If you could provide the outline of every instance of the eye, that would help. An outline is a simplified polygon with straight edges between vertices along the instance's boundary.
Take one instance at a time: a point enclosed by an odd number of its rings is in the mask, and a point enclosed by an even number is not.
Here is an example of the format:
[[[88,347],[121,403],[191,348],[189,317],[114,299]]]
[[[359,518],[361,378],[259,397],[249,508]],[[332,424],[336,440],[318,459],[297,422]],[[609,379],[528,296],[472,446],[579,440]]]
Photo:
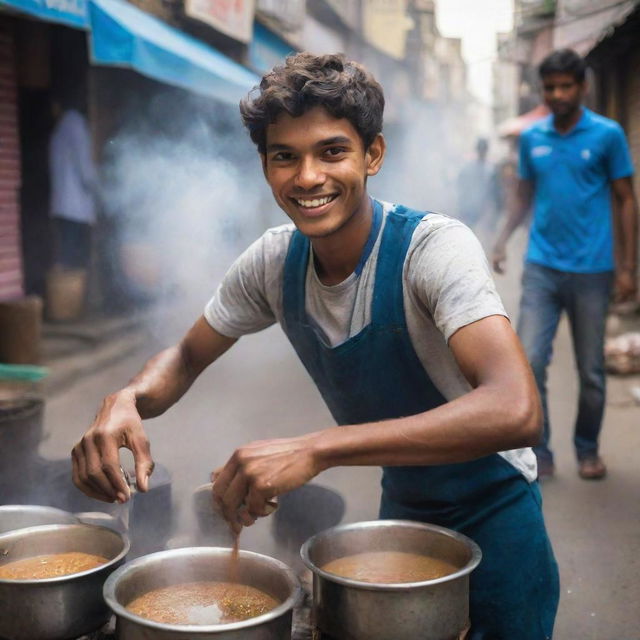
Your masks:
[[[332,146],[334,147],[329,147],[324,151],[325,155],[331,158],[336,158],[347,152],[347,148],[338,146]]]
[[[271,157],[272,161],[280,162],[284,162],[289,161],[293,159],[293,154],[289,152],[283,151],[274,153]]]

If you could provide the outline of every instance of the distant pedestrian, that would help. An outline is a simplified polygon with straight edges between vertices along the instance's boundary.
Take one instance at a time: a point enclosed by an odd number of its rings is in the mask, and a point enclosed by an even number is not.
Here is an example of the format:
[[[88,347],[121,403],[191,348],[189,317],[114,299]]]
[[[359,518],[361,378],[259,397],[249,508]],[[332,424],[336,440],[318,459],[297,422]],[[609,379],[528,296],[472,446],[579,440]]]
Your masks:
[[[490,227],[495,224],[497,197],[496,186],[496,176],[494,168],[487,158],[489,146],[486,138],[478,138],[475,147],[476,156],[462,167],[457,180],[458,218],[472,229],[477,230],[480,225]]]
[[[91,149],[91,142],[87,120],[80,110],[75,108],[64,108],[57,102],[54,106],[54,115],[57,119],[50,141],[49,160],[51,191],[50,212],[53,224],[54,252],[54,266],[64,269],[88,269],[91,247],[91,231],[96,219],[96,203],[95,199],[97,179]]]
[[[599,479],[606,475],[606,467],[599,453],[599,437],[605,405],[605,373],[603,348],[606,316],[613,286],[619,301],[632,300],[636,294],[637,238],[637,207],[632,188],[633,167],[624,133],[619,124],[582,106],[587,87],[585,62],[573,51],[565,49],[553,52],[541,63],[539,70],[544,98],[552,113],[523,132],[520,144],[518,198],[495,245],[492,262],[495,270],[502,274],[507,240],[534,205],[523,276],[518,331],[533,369],[542,400],[545,417],[543,441],[534,449],[537,457],[539,477],[554,475],[553,455],[549,447],[550,433],[546,387],[546,371],[551,358],[553,341],[561,314],[566,311],[571,329],[580,385],[578,409],[574,432],[574,442],[580,478]],[[614,244],[614,227],[621,241]],[[615,200],[612,216],[611,193]]]

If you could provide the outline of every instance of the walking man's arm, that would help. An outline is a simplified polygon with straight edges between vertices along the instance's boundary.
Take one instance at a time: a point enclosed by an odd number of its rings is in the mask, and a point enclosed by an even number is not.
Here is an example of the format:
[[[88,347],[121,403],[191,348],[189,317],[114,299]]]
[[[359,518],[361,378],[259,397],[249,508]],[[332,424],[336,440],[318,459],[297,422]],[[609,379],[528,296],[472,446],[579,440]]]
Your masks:
[[[149,441],[142,426],[142,420],[162,414],[183,396],[203,370],[232,346],[236,340],[216,332],[202,316],[193,326],[180,343],[161,352],[149,360],[140,373],[131,380],[127,386],[105,398],[92,425],[72,450],[73,482],[85,493],[91,497],[108,502],[125,502],[129,496],[129,490],[120,470],[119,449],[123,447],[130,449],[134,454],[137,486],[142,491],[148,490],[148,480],[154,465],[150,451]]]
[[[616,248],[616,272],[615,281],[616,301],[621,302],[633,300],[637,293],[637,282],[636,278],[637,262],[638,220],[638,206],[635,197],[631,177],[625,177],[611,181],[615,201],[614,206],[614,223],[617,237]]]
[[[504,273],[504,263],[506,259],[506,245],[514,230],[525,220],[526,216],[530,209],[533,199],[534,183],[530,180],[518,179],[517,190],[515,201],[513,206],[508,212],[507,218],[495,244],[492,254],[492,264],[495,271],[500,274]]]

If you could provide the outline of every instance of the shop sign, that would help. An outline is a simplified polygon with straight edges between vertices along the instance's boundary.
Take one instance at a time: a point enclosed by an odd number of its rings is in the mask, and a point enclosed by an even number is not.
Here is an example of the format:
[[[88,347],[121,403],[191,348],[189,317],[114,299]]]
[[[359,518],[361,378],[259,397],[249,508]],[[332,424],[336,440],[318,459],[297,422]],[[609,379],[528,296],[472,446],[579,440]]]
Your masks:
[[[185,13],[190,17],[206,23],[226,35],[239,41],[247,43],[251,41],[253,28],[253,22],[255,10],[255,0],[185,0]]]

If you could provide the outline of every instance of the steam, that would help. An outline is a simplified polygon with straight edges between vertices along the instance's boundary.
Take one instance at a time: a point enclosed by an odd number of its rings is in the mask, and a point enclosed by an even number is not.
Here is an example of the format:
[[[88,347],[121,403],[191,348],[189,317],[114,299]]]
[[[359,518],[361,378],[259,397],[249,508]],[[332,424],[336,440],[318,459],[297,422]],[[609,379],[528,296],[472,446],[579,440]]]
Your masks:
[[[226,107],[193,96],[174,103],[161,94],[142,112],[135,115],[107,144],[102,167],[103,179],[101,193],[103,209],[118,237],[112,248],[112,258],[121,268],[120,278],[126,293],[136,301],[170,302],[173,314],[178,304],[199,313],[226,269],[239,252],[268,226],[279,223],[274,214],[275,206],[268,201],[256,152],[242,129],[238,115],[232,121]]]
[[[189,608],[187,613],[188,623],[198,625],[209,625],[221,623],[223,615],[221,610],[218,605],[214,603],[214,604],[201,606],[195,605]]]

